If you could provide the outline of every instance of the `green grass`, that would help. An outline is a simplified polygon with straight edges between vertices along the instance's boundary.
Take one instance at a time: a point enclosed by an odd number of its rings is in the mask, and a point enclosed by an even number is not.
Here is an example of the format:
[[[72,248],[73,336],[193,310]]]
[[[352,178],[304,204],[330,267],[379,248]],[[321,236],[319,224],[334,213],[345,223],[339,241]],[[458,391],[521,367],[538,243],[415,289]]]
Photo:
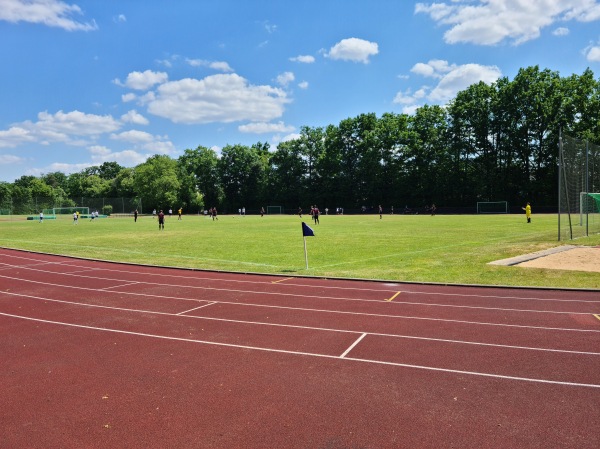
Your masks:
[[[113,218],[83,221],[75,226],[69,216],[41,223],[20,219],[0,222],[0,246],[98,259],[215,270],[424,282],[580,288],[600,289],[600,273],[553,270],[488,265],[488,262],[551,248],[563,244],[600,245],[600,235],[567,242],[557,242],[556,215],[534,215],[531,224],[526,224],[524,215],[465,215],[461,216],[385,215],[381,221],[377,215],[341,216],[322,216],[320,225],[312,225],[308,216],[303,219],[314,228],[316,236],[307,238],[309,269],[305,269],[304,250],[299,217],[290,215],[250,216],[243,217],[223,215],[216,221],[197,216],[184,216],[181,222],[175,217],[166,219],[166,229],[159,232],[156,219],[141,216],[136,224],[132,218]]]

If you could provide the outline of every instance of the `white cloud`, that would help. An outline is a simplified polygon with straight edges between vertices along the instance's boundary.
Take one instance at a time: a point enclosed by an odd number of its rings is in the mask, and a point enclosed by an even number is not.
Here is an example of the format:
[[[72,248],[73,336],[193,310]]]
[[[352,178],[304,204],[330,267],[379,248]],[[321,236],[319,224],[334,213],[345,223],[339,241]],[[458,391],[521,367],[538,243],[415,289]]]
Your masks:
[[[587,60],[591,62],[600,62],[600,45],[595,45],[597,46],[591,46],[585,49],[584,52],[585,55]]]
[[[129,93],[122,95],[121,98],[124,103],[134,101],[137,97],[137,95],[133,93]]]
[[[130,167],[138,165],[146,161],[150,154],[143,154],[137,151],[131,150],[126,150],[118,152],[114,152],[105,147],[90,147],[92,163],[88,165],[98,165],[107,162],[116,162],[123,166]]]
[[[44,112],[38,113],[38,122],[27,121],[16,124],[7,130],[0,132],[0,147],[15,147],[24,143],[35,143],[47,145],[53,142],[60,142],[72,145],[83,145],[87,142],[77,139],[81,136],[94,138],[102,134],[118,130],[122,124],[111,116],[103,116],[83,113],[79,111],[73,111],[66,113],[59,110],[55,115]]]
[[[14,23],[23,22],[42,24],[52,27],[57,27],[69,31],[86,31],[97,30],[98,26],[94,21],[86,23],[77,21],[72,18],[75,15],[83,15],[82,11],[80,7],[76,5],[70,5],[62,1],[56,0],[1,0],[0,11],[0,20],[2,20]]]
[[[149,123],[148,119],[147,119],[136,111],[134,110],[130,110],[125,114],[121,116],[121,121],[138,125],[145,125],[149,124]]]
[[[298,87],[302,89],[307,89],[309,87],[309,83],[307,81],[303,81],[298,84]]]
[[[113,140],[121,141],[129,143],[133,145],[135,150],[143,150],[155,154],[159,153],[162,154],[171,154],[175,152],[175,146],[169,141],[167,136],[152,135],[152,134],[142,131],[136,130],[130,130],[117,134],[111,134],[110,137]]]
[[[229,122],[249,120],[266,122],[279,117],[283,114],[285,104],[290,102],[285,92],[278,88],[266,85],[258,86],[249,84],[247,80],[236,74],[219,74],[210,76],[200,80],[188,78],[163,84],[158,87],[155,98],[148,100],[148,112],[155,115],[166,118],[176,123],[195,124],[218,122],[230,123]]]
[[[482,81],[487,84],[495,82],[501,75],[500,70],[495,66],[484,66],[476,64],[466,64],[461,66],[458,66],[443,76],[437,86],[428,94],[427,98],[432,101],[438,103],[444,103],[455,97],[458,92],[467,88],[471,85]]]
[[[290,132],[295,130],[295,127],[290,125],[286,125],[281,121],[277,123],[254,122],[244,125],[239,126],[238,129],[240,132],[249,133],[253,133],[258,134],[267,133]]]
[[[120,128],[119,122],[109,115],[103,116],[92,114],[87,114],[76,110],[66,113],[59,111],[53,115],[45,111],[38,114],[38,121],[31,128],[39,132],[58,133],[63,133],[71,135],[96,135],[114,131]]]
[[[123,14],[119,14],[119,15],[114,17],[113,20],[116,23],[123,23],[127,21],[126,16]]]
[[[290,58],[289,57],[290,61],[303,63],[310,64],[315,62],[315,58],[313,56],[309,55],[301,55],[294,57]]]
[[[31,131],[20,126],[14,126],[4,131],[0,131],[0,148],[5,147],[15,147],[23,143],[28,142],[32,142],[36,140],[35,136],[31,132]]]
[[[570,32],[570,30],[568,28],[564,27],[558,27],[551,33],[555,36],[565,36],[569,34]]]
[[[123,84],[119,79],[115,79],[114,83],[120,86],[138,90],[147,90],[157,84],[162,84],[168,80],[168,75],[164,72],[156,72],[149,70],[142,72],[135,71],[128,74],[126,81]]]
[[[378,54],[378,44],[376,43],[361,39],[355,38],[350,38],[348,39],[343,39],[332,47],[325,55],[330,58],[336,60],[343,60],[355,62],[369,63],[369,57]]]
[[[295,75],[291,72],[285,72],[281,74],[276,79],[277,83],[284,87],[288,87],[286,86],[291,82],[295,80]]]
[[[116,140],[124,141],[131,143],[145,143],[150,142],[154,140],[154,136],[151,134],[146,132],[135,130],[130,130],[128,131],[122,132],[118,134],[111,134],[110,138]]]
[[[421,76],[438,80],[437,85],[433,86],[423,86],[414,92],[409,89],[403,92],[398,92],[393,100],[395,104],[405,105],[404,113],[409,110],[414,111],[424,99],[432,104],[444,104],[456,96],[458,92],[467,88],[471,85],[482,81],[488,84],[495,82],[502,74],[497,66],[486,66],[475,64],[455,65],[443,60],[432,60],[427,63],[416,63],[410,71]]]
[[[515,46],[530,40],[538,38],[542,29],[549,26],[558,21],[576,20],[589,22],[600,19],[600,5],[594,0],[453,0],[449,3],[416,3],[415,12],[427,14],[437,23],[451,27],[444,33],[444,40],[449,44],[462,43],[471,43],[479,45],[495,45],[507,40],[511,41]]]
[[[22,163],[26,160],[16,155],[4,154],[0,156],[0,165],[9,165],[18,163]]]
[[[195,67],[207,67],[219,71],[227,73],[230,72],[234,72],[227,62],[221,61],[210,61],[198,59],[193,59],[187,58],[186,61],[190,66]]]

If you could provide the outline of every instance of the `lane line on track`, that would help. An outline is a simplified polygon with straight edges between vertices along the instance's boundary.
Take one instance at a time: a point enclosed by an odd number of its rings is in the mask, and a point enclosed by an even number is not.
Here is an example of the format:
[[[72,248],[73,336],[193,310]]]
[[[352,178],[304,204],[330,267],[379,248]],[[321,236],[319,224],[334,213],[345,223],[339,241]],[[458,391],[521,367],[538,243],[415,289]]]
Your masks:
[[[101,291],[107,291],[111,289],[126,287],[127,286],[140,284],[140,282],[135,281],[133,282],[129,282],[129,283],[112,286],[107,287],[99,289]]]
[[[355,342],[347,348],[345,352],[340,356],[340,358],[344,358],[367,334],[368,333],[363,333],[363,334],[359,336],[357,340],[355,340]]]
[[[600,300],[579,300],[537,297],[498,295],[490,295],[416,291],[411,291],[412,286],[408,286],[403,292],[417,295],[440,296],[449,297],[470,298],[493,299],[519,300],[534,301],[557,302],[589,303],[600,304]],[[182,278],[185,279],[199,279],[209,281],[235,283],[266,284],[271,284],[274,282],[260,281],[254,281],[203,276],[203,277],[198,276],[194,277],[171,274],[153,273],[152,276],[157,277]],[[375,291],[382,292],[395,292],[397,289],[392,290],[388,289],[372,289],[364,288],[317,285],[302,283],[295,283],[287,282],[285,286],[296,286],[304,288],[316,288],[330,290],[340,290],[363,291],[371,292]],[[123,270],[119,270],[107,268],[93,268],[93,270],[98,270],[121,273]],[[127,273],[134,274],[148,275],[149,273],[131,270],[125,270]],[[503,288],[500,286],[475,287],[485,289]],[[399,287],[402,283],[384,284],[382,285]],[[145,266],[151,268],[169,270],[169,267],[161,267]],[[28,258],[17,256],[11,254],[9,257],[31,260]],[[69,265],[68,262],[47,262],[62,265]],[[198,275],[207,273],[200,271],[191,271],[189,272]],[[94,261],[94,262],[111,264],[110,262],[104,261]],[[52,256],[57,258],[62,256]],[[136,265],[131,265],[130,269]],[[80,259],[85,261],[89,259]],[[297,280],[297,278],[288,278],[293,279]],[[20,266],[13,266],[16,268]]]
[[[234,289],[200,286],[189,286],[173,284],[137,281],[141,285],[146,285],[168,287],[179,289],[206,290],[221,292],[234,293],[278,296],[284,296],[298,298],[324,300],[322,299],[333,300],[363,302],[379,302],[380,300],[360,298],[341,297],[275,292]],[[589,315],[589,312],[564,311],[523,309],[460,305],[452,304],[426,303],[407,301],[395,301],[394,304],[411,305],[431,307],[437,307],[493,311],[544,314],[542,313],[554,314],[577,315]],[[126,282],[122,279],[108,278],[65,273],[58,273],[59,275],[79,277],[83,279]],[[23,282],[43,282],[27,279],[1,275],[0,276],[9,279],[19,280]],[[57,273],[40,270],[30,270],[51,274],[57,274]],[[63,284],[56,284],[48,283],[48,285],[57,285],[61,286]]]
[[[163,336],[154,334],[142,333],[109,328],[105,328],[34,318],[5,313],[0,312],[0,315],[8,317],[44,323],[91,330],[115,333],[174,341],[178,341],[225,347],[261,351],[265,352],[316,357],[321,358],[383,365],[416,369],[439,372],[454,374],[469,375],[489,378],[556,385],[572,387],[592,388],[599,389],[600,384],[592,384],[551,380],[513,376],[449,369],[418,365],[400,363],[348,357],[342,358],[339,356],[278,349],[264,348],[252,346],[218,342],[214,342],[177,337]]]
[[[231,301],[216,301],[216,303],[240,306],[278,309],[338,314],[399,319],[415,320],[477,325],[525,329],[532,329],[548,331],[585,332],[600,333],[600,330],[594,329],[561,328],[555,327],[533,326],[500,323],[482,322],[413,316],[369,313],[309,308],[269,305],[261,304],[243,303]],[[113,293],[123,295],[139,296],[149,298],[172,299],[186,301],[206,301],[195,298],[188,298],[160,295],[156,295],[145,293],[106,291],[106,293]],[[98,291],[91,288],[41,282],[40,281],[24,280],[0,275],[1,277],[41,284],[46,286],[59,287],[89,291]],[[14,294],[5,291],[6,294]]]
[[[180,312],[176,314],[174,314],[180,316],[193,311],[204,308],[217,303],[218,302],[213,301],[212,302],[208,302],[208,303],[201,306],[196,307],[191,309]]]
[[[253,321],[190,315],[182,315],[182,312],[176,314],[167,312],[124,308],[94,304],[89,304],[72,301],[44,298],[30,295],[8,292],[0,292],[7,295],[71,305],[78,305],[86,307],[137,313],[144,314],[151,314],[163,316],[188,318],[192,319],[233,323],[258,325],[308,330],[326,331],[340,333],[358,334],[364,332],[359,330],[340,329],[286,324],[267,322]],[[500,348],[526,350],[545,352],[584,355],[600,356],[600,352],[577,351],[560,349],[531,347],[467,341],[437,338],[395,334],[371,332],[365,332],[370,335],[376,336],[438,342],[453,344],[459,344]],[[219,302],[213,302],[214,305]]]

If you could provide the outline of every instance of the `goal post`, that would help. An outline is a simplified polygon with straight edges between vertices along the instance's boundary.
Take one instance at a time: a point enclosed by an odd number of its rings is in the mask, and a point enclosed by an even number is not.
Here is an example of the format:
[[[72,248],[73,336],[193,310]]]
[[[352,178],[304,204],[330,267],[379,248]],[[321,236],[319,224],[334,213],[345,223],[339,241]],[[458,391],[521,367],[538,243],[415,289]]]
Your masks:
[[[508,214],[509,210],[508,201],[487,201],[485,202],[477,202],[477,214]]]
[[[267,214],[283,214],[283,210],[284,210],[282,206],[267,206],[267,211],[266,209]]]

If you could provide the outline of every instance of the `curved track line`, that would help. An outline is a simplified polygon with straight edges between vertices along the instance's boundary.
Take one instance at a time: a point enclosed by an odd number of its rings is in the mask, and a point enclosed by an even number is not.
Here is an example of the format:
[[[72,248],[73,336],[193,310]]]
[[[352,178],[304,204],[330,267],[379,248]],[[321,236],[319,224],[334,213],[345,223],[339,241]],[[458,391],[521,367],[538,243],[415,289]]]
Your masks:
[[[416,369],[440,372],[456,374],[469,375],[489,378],[548,384],[573,387],[596,388],[600,388],[600,385],[559,381],[493,374],[459,370],[447,369],[427,366],[398,363],[348,357],[334,356],[329,355],[277,349],[264,348],[226,343],[212,342],[201,340],[164,336],[153,334],[143,333],[75,324],[34,318],[4,313],[0,312],[0,315],[20,319],[50,324],[107,332],[175,341],[179,341],[232,348],[243,349],[285,354],[306,356],[348,361],[367,363]]]
[[[267,326],[341,333],[358,334],[363,334],[359,341],[367,335],[436,342],[501,348],[504,349],[515,349],[557,353],[564,353],[582,355],[589,355],[596,356],[600,354],[596,352],[567,350],[548,348],[531,347],[467,341],[405,335],[374,332],[367,332],[360,330],[355,330],[328,328],[256,321],[240,320],[222,318],[191,315],[185,315],[185,313],[219,303],[217,301],[213,301],[198,307],[178,313],[174,313],[135,309],[84,303],[79,302],[46,298],[30,295],[0,291],[0,295],[3,294],[37,300],[86,307],[157,315],[202,320]]]

